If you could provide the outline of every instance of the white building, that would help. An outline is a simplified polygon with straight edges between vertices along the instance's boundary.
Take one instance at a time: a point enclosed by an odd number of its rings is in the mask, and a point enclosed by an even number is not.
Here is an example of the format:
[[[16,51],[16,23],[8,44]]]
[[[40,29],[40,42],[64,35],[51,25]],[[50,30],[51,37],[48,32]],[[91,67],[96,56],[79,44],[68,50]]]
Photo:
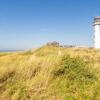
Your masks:
[[[93,24],[94,28],[94,48],[100,48],[100,17],[95,17],[94,20]]]

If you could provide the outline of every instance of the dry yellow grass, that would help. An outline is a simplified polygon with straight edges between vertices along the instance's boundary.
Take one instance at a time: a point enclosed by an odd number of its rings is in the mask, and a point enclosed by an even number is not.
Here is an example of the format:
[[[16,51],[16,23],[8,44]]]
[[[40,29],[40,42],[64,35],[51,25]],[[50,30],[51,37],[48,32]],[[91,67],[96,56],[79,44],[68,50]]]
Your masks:
[[[6,54],[0,54],[0,95],[1,100],[100,100],[99,91],[100,93],[100,87],[99,82],[100,78],[100,50],[91,49],[85,48],[62,48],[49,46],[45,46],[33,51],[32,50],[23,52],[18,52]],[[83,61],[89,64],[88,69],[89,67],[89,72],[94,74],[93,75],[98,79],[96,81],[95,79],[92,83],[85,80],[87,83],[88,84],[82,83],[82,86],[78,86],[79,83],[80,85],[80,80],[78,83],[77,80],[73,81],[72,79],[71,82],[65,73],[63,76],[60,76],[55,79],[53,76],[53,72],[57,70],[55,69],[58,69],[62,61],[63,56],[67,56],[70,55],[69,59],[72,58],[82,58]],[[72,71],[70,74],[74,74]],[[93,79],[89,80],[92,81],[92,80]]]

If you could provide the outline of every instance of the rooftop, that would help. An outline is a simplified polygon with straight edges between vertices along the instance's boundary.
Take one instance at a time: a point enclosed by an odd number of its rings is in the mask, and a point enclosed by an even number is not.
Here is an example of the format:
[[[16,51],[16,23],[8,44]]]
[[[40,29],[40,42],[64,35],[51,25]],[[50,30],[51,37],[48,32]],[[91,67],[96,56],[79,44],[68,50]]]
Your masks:
[[[94,20],[96,22],[100,21],[100,17],[95,17]]]
[[[100,16],[98,16],[94,18],[94,25],[95,25],[99,24],[100,26]]]

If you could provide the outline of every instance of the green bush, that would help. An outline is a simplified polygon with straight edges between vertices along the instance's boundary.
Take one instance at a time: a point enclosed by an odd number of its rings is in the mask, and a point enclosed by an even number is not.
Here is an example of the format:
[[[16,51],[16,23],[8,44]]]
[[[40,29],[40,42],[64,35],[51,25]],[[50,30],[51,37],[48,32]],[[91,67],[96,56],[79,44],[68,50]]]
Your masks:
[[[74,99],[71,99],[73,100],[75,99],[76,100],[80,99],[84,100],[88,100],[92,99],[93,95],[94,94],[88,94],[88,90],[93,92],[93,88],[91,88],[95,83],[95,82],[97,79],[94,72],[90,69],[90,65],[87,63],[81,58],[72,58],[69,56],[65,56],[64,58],[63,56],[61,63],[53,72],[53,76],[54,84],[51,86],[52,90],[52,91],[56,94],[60,93],[58,94],[62,95],[62,97],[66,97],[66,100],[68,96],[70,96],[74,98]],[[67,94],[64,96],[63,95],[63,94]]]
[[[59,76],[63,75],[67,75],[67,77],[71,80],[87,81],[85,82],[90,81],[91,81],[91,82],[96,79],[95,75],[92,73],[88,66],[89,66],[89,64],[85,62],[82,58],[76,58],[78,57],[74,58],[71,58],[70,56],[67,56],[63,57],[61,64],[58,68],[58,69],[54,71],[54,76],[58,77]]]

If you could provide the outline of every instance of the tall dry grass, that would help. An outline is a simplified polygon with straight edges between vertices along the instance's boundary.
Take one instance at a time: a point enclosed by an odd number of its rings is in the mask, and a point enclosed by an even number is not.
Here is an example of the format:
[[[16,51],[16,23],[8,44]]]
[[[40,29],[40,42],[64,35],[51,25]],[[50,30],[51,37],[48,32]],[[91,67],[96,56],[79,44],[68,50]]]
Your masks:
[[[7,53],[0,54],[0,100],[99,100],[100,98],[100,61],[100,52],[99,50],[83,48],[80,49],[76,48],[62,48],[49,46],[45,46],[33,51],[31,50],[23,52]]]

